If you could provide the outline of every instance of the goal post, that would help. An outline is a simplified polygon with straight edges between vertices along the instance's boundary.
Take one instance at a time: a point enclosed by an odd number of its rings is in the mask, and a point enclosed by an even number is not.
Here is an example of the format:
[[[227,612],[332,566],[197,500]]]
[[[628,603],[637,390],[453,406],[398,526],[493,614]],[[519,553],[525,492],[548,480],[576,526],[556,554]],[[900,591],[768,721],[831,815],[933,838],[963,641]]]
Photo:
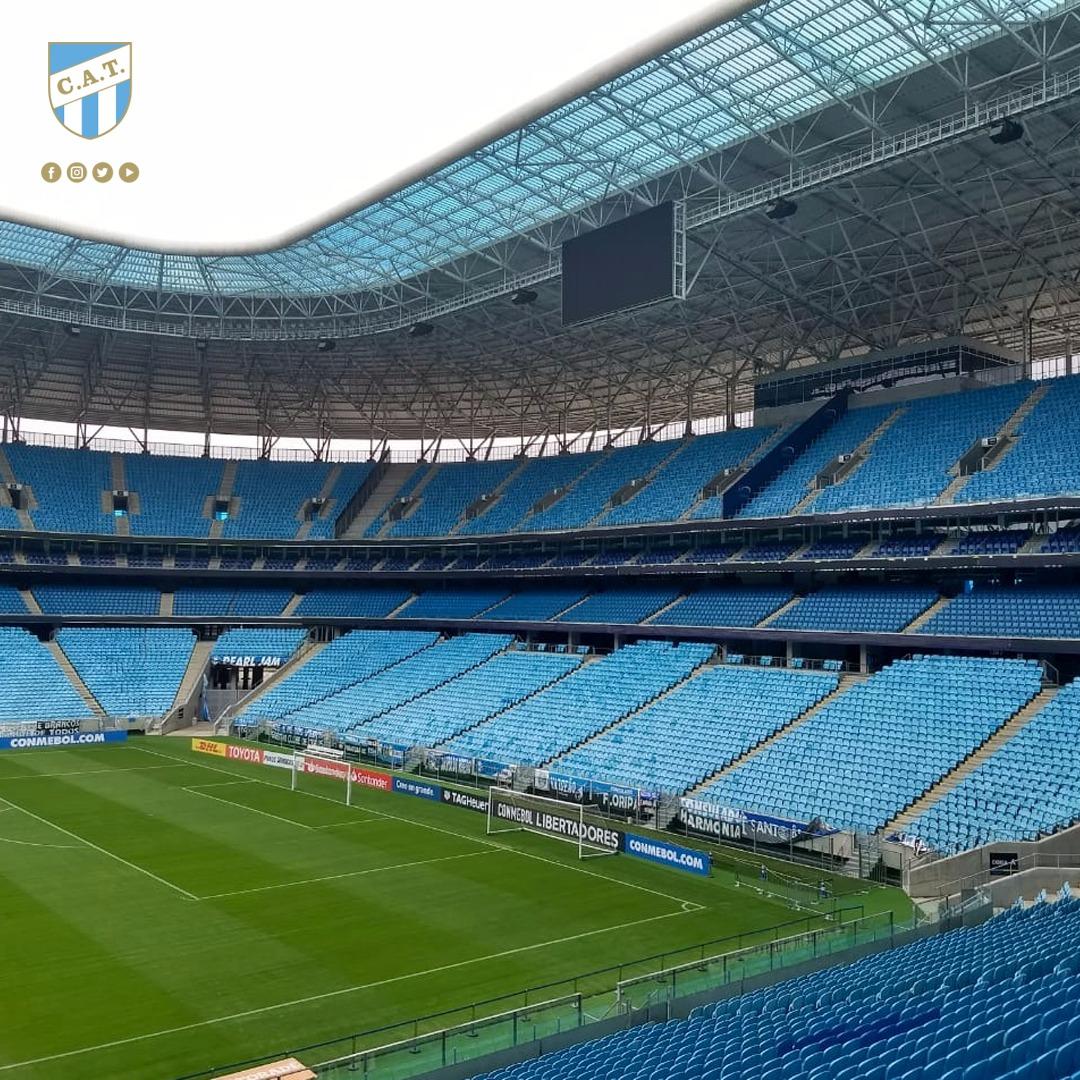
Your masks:
[[[536,833],[574,844],[580,859],[617,854],[620,849],[620,835],[618,831],[586,819],[584,803],[556,798],[549,795],[528,794],[500,786],[493,786],[489,791],[487,814],[487,835],[524,831]]]
[[[343,783],[345,804],[352,806],[352,770],[348,762],[341,756],[326,752],[326,748],[319,748],[318,752],[311,750],[297,750],[293,752],[290,783],[290,791],[305,790],[310,784],[310,778],[319,777],[336,780]]]

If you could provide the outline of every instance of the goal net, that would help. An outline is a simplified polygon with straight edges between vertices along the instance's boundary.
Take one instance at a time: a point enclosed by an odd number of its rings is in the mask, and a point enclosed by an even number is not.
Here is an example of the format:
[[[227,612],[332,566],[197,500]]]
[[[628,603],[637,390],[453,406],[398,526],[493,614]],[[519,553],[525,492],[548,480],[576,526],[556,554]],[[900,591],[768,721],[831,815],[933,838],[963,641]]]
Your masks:
[[[352,805],[352,770],[349,764],[343,757],[325,753],[325,748],[320,748],[319,752],[308,750],[298,750],[293,753],[290,788],[294,791],[301,790],[317,791],[324,796],[328,787],[332,790],[334,786],[328,785],[324,781],[329,779],[340,782],[345,804]]]
[[[536,833],[571,843],[577,848],[579,859],[617,854],[620,849],[620,834],[615,830],[585,819],[585,804],[551,797],[519,792],[505,787],[494,786],[489,791],[487,835],[525,831]]]

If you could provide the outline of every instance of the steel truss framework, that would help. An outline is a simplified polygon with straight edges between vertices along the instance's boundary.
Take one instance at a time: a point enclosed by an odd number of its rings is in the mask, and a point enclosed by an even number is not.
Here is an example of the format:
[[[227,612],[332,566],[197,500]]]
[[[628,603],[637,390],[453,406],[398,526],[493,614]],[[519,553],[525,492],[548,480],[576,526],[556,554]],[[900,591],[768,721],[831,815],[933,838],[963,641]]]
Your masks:
[[[793,114],[778,90],[735,105],[707,75],[673,53],[657,59],[697,91],[698,115],[740,117],[750,133],[703,157],[654,106],[639,122],[678,159],[695,161],[626,187],[610,183],[603,198],[388,285],[343,294],[230,296],[210,288],[200,293],[77,279],[66,259],[51,267],[0,265],[0,409],[12,416],[263,435],[302,434],[321,446],[329,438],[455,438],[470,447],[496,434],[526,439],[587,430],[651,432],[701,416],[730,415],[748,406],[752,376],[957,333],[981,337],[1031,359],[1072,354],[1080,315],[1080,17],[1072,5],[1036,22],[1017,4],[983,0],[963,11],[982,20],[978,35],[929,0],[917,29],[881,1],[866,8],[893,27],[922,66],[870,87],[851,73],[865,57],[845,56],[770,19],[779,5],[765,4],[749,25],[780,42],[813,110]],[[560,326],[557,254],[562,241],[581,230],[670,198],[686,201],[688,297],[573,330]],[[988,126],[1008,116],[1021,120],[1023,137],[1002,146],[990,142]],[[775,221],[762,211],[780,195],[798,203],[796,215]],[[530,306],[512,305],[506,295],[527,284],[539,295]],[[435,319],[436,333],[413,338],[402,328]],[[315,347],[320,336],[336,339],[332,351]]]

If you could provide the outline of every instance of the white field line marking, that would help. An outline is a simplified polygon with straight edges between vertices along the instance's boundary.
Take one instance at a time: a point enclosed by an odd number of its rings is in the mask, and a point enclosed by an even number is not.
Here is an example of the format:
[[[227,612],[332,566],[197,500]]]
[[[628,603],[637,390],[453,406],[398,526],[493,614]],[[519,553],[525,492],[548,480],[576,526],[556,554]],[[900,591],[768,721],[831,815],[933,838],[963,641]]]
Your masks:
[[[70,844],[53,844],[38,842],[31,842],[4,837],[0,837],[0,843],[3,843],[38,848],[42,848],[62,850],[87,850],[79,845]]]
[[[198,784],[184,785],[184,790],[193,790],[207,788],[227,787],[255,783],[256,781],[250,778],[240,777],[232,781],[218,781]]]
[[[684,905],[694,905],[689,910],[703,910],[705,905],[646,886],[613,878],[590,870],[519,849],[484,838],[463,835],[448,829],[381,811],[364,805],[363,810],[375,816],[407,824],[501,850],[595,878],[608,883],[648,893]],[[343,805],[342,801],[297,788],[298,793],[322,800],[337,806]],[[225,775],[237,775],[230,771],[194,761],[194,766]],[[133,749],[160,757],[170,756],[140,746]],[[280,785],[253,777],[255,781],[280,790],[289,790]]]
[[[209,793],[196,787],[190,787],[182,789],[190,793],[226,805],[245,810],[263,817],[287,824],[309,831],[313,831],[313,827],[297,821],[215,795]]]
[[[86,847],[92,849],[153,880],[193,901],[199,898],[194,894],[140,866],[125,859],[87,839],[1,796],[0,801],[38,821],[78,841]]]
[[[334,822],[322,825],[312,826],[313,830],[322,830],[362,824],[368,825],[377,823],[378,819],[373,816],[363,817],[358,816],[354,820]],[[364,813],[367,811],[353,808],[358,813]]]
[[[0,1065],[0,1073],[7,1071],[73,1057],[243,1019],[276,1011],[336,998],[361,991],[374,989],[418,978],[424,978],[480,963],[486,963],[515,955],[568,943],[597,935],[625,930],[633,927],[683,915],[681,910],[640,919],[455,962],[424,970],[395,976],[376,981],[351,986],[214,1018],[36,1058]]]
[[[410,868],[480,856],[492,855],[498,853],[490,850],[479,851],[375,867],[271,885],[202,896],[200,900],[214,900],[247,895],[323,882],[332,881],[402,869]]]
[[[151,771],[190,767],[185,763],[179,763],[174,765],[168,765],[88,770],[53,773],[30,773],[5,776],[0,775],[0,782],[47,778],[60,778],[79,777],[89,775],[113,775],[121,773]]]

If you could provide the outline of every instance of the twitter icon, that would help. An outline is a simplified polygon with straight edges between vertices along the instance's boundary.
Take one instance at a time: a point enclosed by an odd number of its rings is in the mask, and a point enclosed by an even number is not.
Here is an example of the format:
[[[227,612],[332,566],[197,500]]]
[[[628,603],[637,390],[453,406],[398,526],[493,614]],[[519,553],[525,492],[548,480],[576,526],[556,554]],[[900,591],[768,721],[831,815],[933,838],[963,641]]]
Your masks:
[[[101,162],[93,166],[92,173],[95,180],[100,183],[105,183],[112,179],[113,173],[113,168],[109,163]]]

